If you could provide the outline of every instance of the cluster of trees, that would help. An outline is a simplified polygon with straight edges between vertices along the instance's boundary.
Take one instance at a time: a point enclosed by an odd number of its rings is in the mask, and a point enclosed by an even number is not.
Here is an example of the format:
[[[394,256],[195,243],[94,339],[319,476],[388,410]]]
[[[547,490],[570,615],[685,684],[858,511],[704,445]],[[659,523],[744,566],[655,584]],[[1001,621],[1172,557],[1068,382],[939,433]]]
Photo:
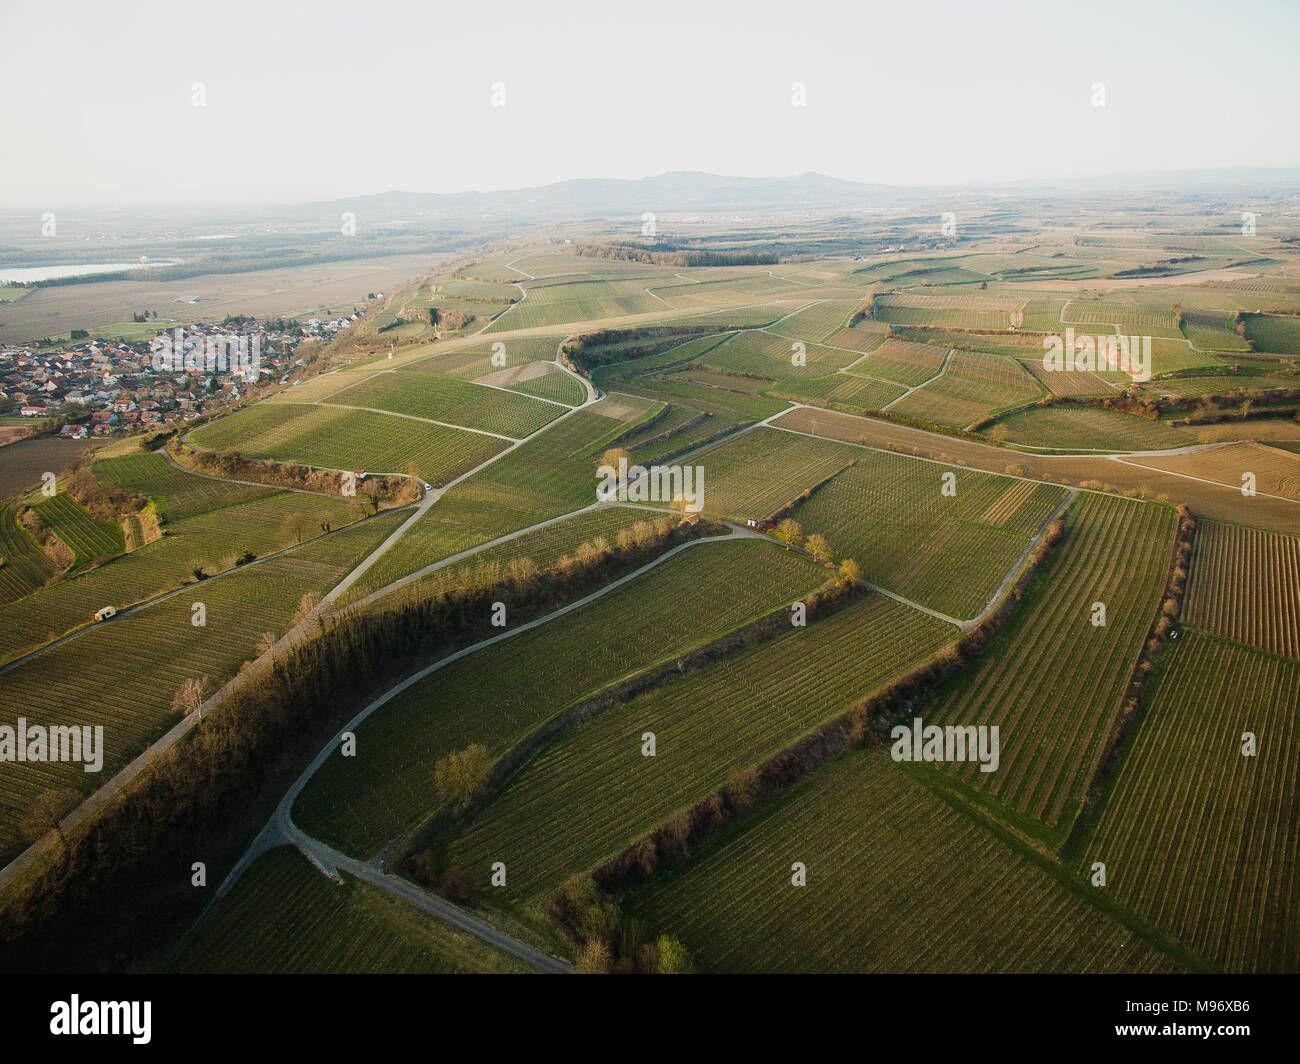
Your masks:
[[[729,252],[697,249],[682,249],[670,244],[645,245],[624,243],[607,244],[573,244],[573,252],[580,256],[676,267],[696,267],[774,265],[780,261],[776,252],[742,251]]]
[[[605,895],[589,875],[571,877],[547,903],[548,915],[560,925],[571,929],[579,943],[576,968],[582,974],[690,974],[695,970],[688,950],[677,938],[666,935],[652,936],[641,922],[629,917]]]
[[[674,346],[694,336],[707,335],[721,331],[726,326],[720,325],[701,326],[655,326],[627,329],[603,329],[579,335],[562,347],[562,355],[571,360],[576,370],[589,372],[598,366],[643,358]],[[615,344],[619,345],[615,350],[601,350]]]
[[[166,445],[167,452],[182,466],[207,474],[225,478],[246,480],[277,487],[298,488],[341,496],[345,474],[337,471],[317,469],[297,463],[250,459],[236,453],[195,450],[174,437]],[[370,476],[355,486],[359,503],[376,513],[383,504],[398,506],[417,501],[421,497],[422,489],[417,477],[413,476],[380,475]]]

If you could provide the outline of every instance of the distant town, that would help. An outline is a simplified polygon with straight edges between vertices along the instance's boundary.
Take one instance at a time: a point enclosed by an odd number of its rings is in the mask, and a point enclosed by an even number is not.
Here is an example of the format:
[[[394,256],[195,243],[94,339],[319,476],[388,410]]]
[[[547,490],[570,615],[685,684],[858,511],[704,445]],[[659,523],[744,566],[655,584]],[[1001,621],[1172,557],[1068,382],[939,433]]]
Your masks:
[[[79,337],[66,344],[0,345],[0,414],[58,423],[42,429],[73,439],[150,430],[198,419],[218,409],[230,406],[271,385],[292,383],[292,374],[314,358],[319,346],[359,319],[359,311],[335,319],[262,320],[246,317],[228,318],[219,323],[195,323],[183,326],[186,337],[211,339],[239,335],[260,338],[260,365],[250,374],[213,371],[211,367],[188,369],[181,372],[157,372],[153,367],[152,338],[133,340]]]

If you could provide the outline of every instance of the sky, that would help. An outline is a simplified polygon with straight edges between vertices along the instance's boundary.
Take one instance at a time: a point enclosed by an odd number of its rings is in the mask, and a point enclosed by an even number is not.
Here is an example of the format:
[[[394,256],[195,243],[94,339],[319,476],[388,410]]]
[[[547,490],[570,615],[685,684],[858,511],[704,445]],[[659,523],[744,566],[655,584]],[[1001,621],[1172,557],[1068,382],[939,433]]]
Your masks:
[[[447,192],[527,187],[577,177],[641,177],[678,169],[765,177],[815,171],[862,182],[920,185],[1069,178],[1106,173],[1300,165],[1295,105],[1300,98],[1300,0],[1149,2],[823,2],[812,0],[632,4],[626,0],[468,3],[322,2],[0,0],[0,207],[304,202],[386,191]]]

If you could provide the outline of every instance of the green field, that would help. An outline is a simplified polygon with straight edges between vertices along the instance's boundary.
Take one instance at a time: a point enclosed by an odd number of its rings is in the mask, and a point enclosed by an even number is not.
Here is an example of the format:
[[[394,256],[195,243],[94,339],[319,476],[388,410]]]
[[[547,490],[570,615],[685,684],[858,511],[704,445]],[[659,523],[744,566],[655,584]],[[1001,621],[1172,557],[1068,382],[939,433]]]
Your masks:
[[[981,773],[976,765],[926,767],[931,773],[1035,833],[1056,838],[1068,830],[1116,720],[1131,673],[1147,633],[1156,616],[1171,562],[1176,515],[1172,508],[1086,493],[1069,512],[1065,538],[1057,545],[1007,627],[920,716],[937,724],[996,725],[1001,729],[1001,765],[995,773]],[[1092,625],[1093,607],[1098,601],[1106,607],[1105,627]]]
[[[983,431],[1009,442],[1045,449],[1089,449],[1105,451],[1133,451],[1179,448],[1195,442],[1194,438],[1161,422],[1118,411],[1063,404],[1045,407],[1036,407],[1009,415]]]
[[[3,560],[0,570],[0,605],[12,602],[39,589],[55,574],[56,566],[19,523],[11,504],[3,502],[0,506],[0,556]]]
[[[1292,356],[1300,356],[1300,316],[1289,315],[1245,314],[1243,318],[1247,337],[1257,350]]]
[[[280,491],[244,504],[202,514],[168,526],[167,535],[130,553],[56,583],[23,600],[0,606],[0,661],[90,622],[95,611],[110,604],[119,609],[194,581],[194,568],[201,567],[208,576],[232,568],[245,551],[258,557],[290,546],[321,534],[324,523],[336,529],[357,519],[363,511],[358,503],[309,493]]]
[[[711,640],[808,593],[826,580],[825,571],[768,543],[744,540],[728,543],[695,545],[578,610],[452,662],[401,693],[359,728],[356,757],[331,756],[312,779],[295,804],[294,821],[313,834],[364,858],[416,825],[436,804],[432,773],[437,759],[479,742],[498,755],[557,712],[593,692]]]
[[[417,372],[394,372],[377,374],[331,395],[325,402],[330,405],[373,408],[519,438],[537,431],[563,412],[563,407],[501,389],[483,386],[449,377]]]
[[[464,869],[472,882],[486,889],[492,861],[506,862],[508,886],[493,893],[518,901],[531,901],[628,844],[675,813],[712,793],[737,772],[755,765],[955,639],[956,629],[880,595],[871,595],[831,615],[785,633],[741,655],[668,684],[573,729],[526,766],[495,801],[447,848],[447,862]],[[658,753],[652,759],[641,754],[644,732],[656,735]]]
[[[963,428],[994,412],[1033,401],[1043,394],[1043,389],[1017,361],[1002,356],[961,350],[956,350],[942,375],[916,389],[891,407],[891,413],[954,428]]]
[[[858,456],[859,449],[831,441],[797,435],[765,427],[753,429],[692,459],[704,470],[704,511],[710,514],[722,514],[738,519],[767,518],[797,498],[801,493],[842,469]]]
[[[124,457],[98,460],[92,466],[94,474],[107,484],[146,495],[152,499],[161,519],[168,522],[176,522],[211,511],[265,497],[275,493],[274,488],[232,483],[183,471],[170,463],[161,452],[142,452]]]
[[[197,429],[189,436],[196,447],[236,453],[248,457],[293,461],[327,468],[401,474],[413,472],[436,487],[476,466],[505,448],[508,442],[495,437],[386,414],[321,406],[260,403]]]
[[[531,970],[497,950],[371,885],[348,877],[340,885],[325,877],[294,849],[282,847],[264,854],[246,872],[230,894],[206,915],[168,970],[185,973],[277,973],[436,974],[519,973]]]
[[[1171,652],[1167,671],[1161,678],[1076,870],[1082,878],[1098,860],[1107,866],[1107,893],[1178,939],[1215,966],[1234,971],[1294,972],[1300,964],[1300,874],[1292,828],[1300,814],[1300,724],[1295,711],[1300,704],[1300,664],[1185,629]],[[1257,755],[1243,756],[1243,734],[1256,735]]]
[[[602,538],[612,545],[619,531],[638,522],[656,518],[661,515],[632,507],[609,506],[560,520],[545,527],[483,550],[427,574],[409,586],[410,595],[435,595],[469,583],[494,582],[513,559],[527,559],[542,570],[583,544]],[[343,601],[356,600],[402,577],[480,542],[472,532],[465,531],[458,540],[451,525],[430,522],[439,511],[436,506],[350,588]]]
[[[205,582],[135,614],[114,618],[4,674],[5,701],[0,722],[12,726],[20,714],[32,724],[103,725],[105,760],[101,773],[86,773],[79,763],[0,763],[0,857],[9,858],[19,843],[18,824],[23,810],[44,790],[63,786],[84,794],[91,792],[175,721],[170,699],[185,680],[207,675],[217,686],[233,676],[244,661],[255,657],[262,632],[285,633],[304,593],[324,593],[388,534],[401,515],[388,514],[229,576]],[[194,627],[192,606],[201,601],[206,609],[206,626]]]
[[[32,507],[42,521],[74,554],[74,568],[122,554],[126,548],[122,527],[97,520],[83,506],[66,494],[58,494],[50,498],[35,503]]]
[[[1035,863],[996,840],[878,753],[854,752],[823,768],[792,793],[630,897],[624,907],[654,928],[680,937],[703,970],[725,972],[1086,972],[1174,970],[1174,963],[1062,885]],[[798,860],[807,867],[807,886],[791,886],[791,865]]]
[[[795,511],[805,534],[820,533],[827,538],[836,557],[851,557],[859,563],[867,580],[960,620],[976,617],[1065,493],[1063,488],[937,464],[879,451],[859,450],[853,466],[843,471]],[[955,495],[943,495],[943,473],[954,473]]]

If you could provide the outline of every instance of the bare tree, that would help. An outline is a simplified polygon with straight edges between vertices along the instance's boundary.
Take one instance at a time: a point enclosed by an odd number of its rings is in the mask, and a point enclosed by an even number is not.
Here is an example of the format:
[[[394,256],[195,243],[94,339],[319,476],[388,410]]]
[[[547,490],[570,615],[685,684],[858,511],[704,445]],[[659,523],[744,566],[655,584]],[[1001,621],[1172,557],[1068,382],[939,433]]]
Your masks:
[[[202,707],[210,692],[211,680],[206,676],[199,678],[191,678],[186,680],[173,696],[171,706],[174,712],[178,712],[185,716],[196,715],[201,722]]]
[[[51,831],[55,832],[61,845],[67,844],[61,823],[65,816],[78,804],[80,797],[76,792],[68,788],[57,788],[43,791],[24,814],[19,823],[20,834],[32,843],[43,837]]]

